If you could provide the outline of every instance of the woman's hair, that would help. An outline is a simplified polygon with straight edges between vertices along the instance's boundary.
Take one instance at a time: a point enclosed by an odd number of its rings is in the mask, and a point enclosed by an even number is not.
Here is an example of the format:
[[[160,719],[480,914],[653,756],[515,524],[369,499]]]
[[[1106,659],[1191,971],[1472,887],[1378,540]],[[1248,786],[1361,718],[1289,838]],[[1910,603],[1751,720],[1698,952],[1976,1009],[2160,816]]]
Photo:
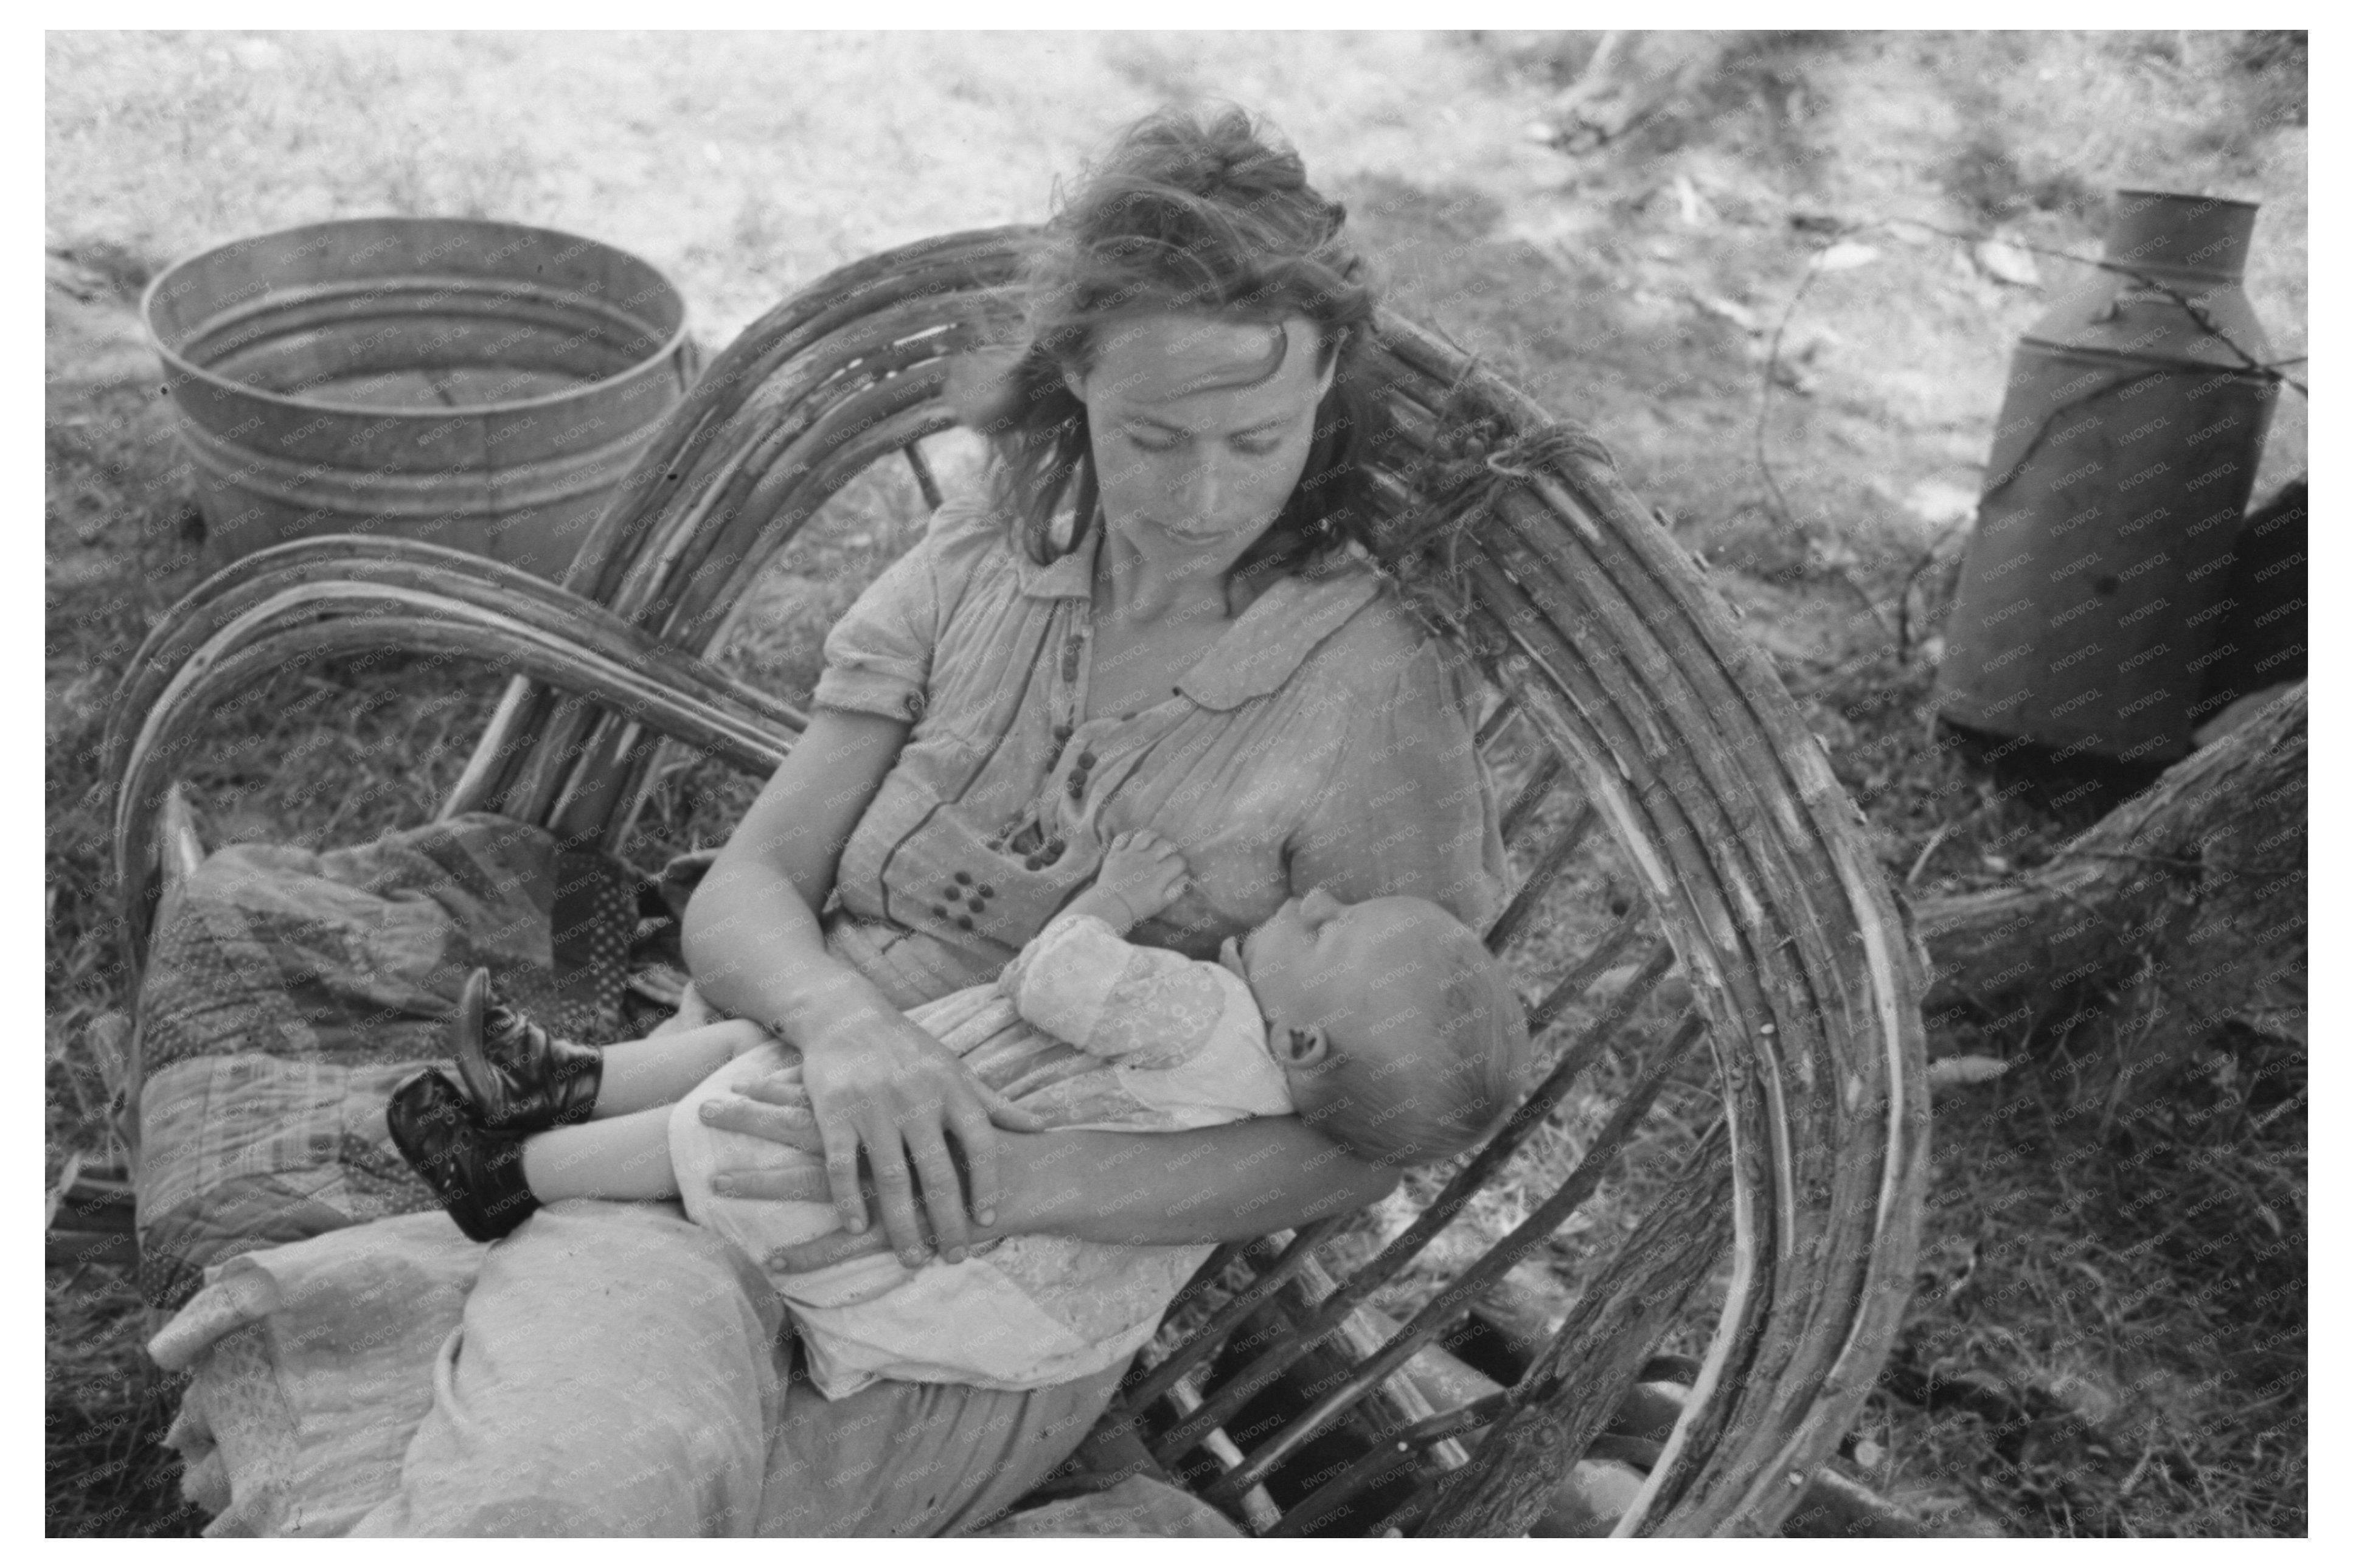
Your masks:
[[[1318,367],[1337,361],[1333,384],[1318,407],[1312,446],[1294,493],[1244,563],[1293,565],[1310,550],[1351,535],[1370,542],[1370,488],[1361,459],[1384,429],[1387,407],[1365,371],[1374,302],[1363,260],[1342,237],[1345,210],[1308,185],[1303,162],[1239,109],[1227,109],[1205,125],[1182,111],[1160,111],[1130,126],[1057,209],[1026,269],[1026,347],[994,384],[976,387],[967,377],[952,389],[966,423],[991,439],[997,495],[1013,517],[1017,545],[1041,564],[1076,546],[1092,522],[1096,495],[1086,411],[1063,377],[1091,372],[1107,325],[1139,314],[1174,312],[1271,323],[1303,315],[1317,328]],[[1051,522],[1066,498],[1073,503],[1075,531],[1058,550]],[[1279,333],[1265,375],[1279,369],[1288,341]]]
[[[1502,1122],[1525,1088],[1532,1053],[1523,1005],[1504,966],[1468,928],[1434,905],[1426,961],[1411,963],[1394,978],[1406,985],[1434,1032],[1425,1049],[1408,1055],[1352,1059],[1333,1070],[1326,1100],[1303,1118],[1364,1161],[1388,1165],[1419,1164],[1457,1153],[1480,1142]]]

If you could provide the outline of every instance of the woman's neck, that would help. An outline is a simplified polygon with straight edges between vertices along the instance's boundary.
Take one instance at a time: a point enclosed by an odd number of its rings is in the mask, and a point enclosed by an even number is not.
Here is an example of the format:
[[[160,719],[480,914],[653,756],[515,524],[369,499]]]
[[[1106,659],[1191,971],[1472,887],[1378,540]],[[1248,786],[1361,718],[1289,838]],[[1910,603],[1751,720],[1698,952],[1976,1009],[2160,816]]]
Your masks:
[[[1229,570],[1222,566],[1188,566],[1155,559],[1116,533],[1106,530],[1097,556],[1096,610],[1125,625],[1153,625],[1178,619],[1225,618],[1236,612],[1230,606]]]

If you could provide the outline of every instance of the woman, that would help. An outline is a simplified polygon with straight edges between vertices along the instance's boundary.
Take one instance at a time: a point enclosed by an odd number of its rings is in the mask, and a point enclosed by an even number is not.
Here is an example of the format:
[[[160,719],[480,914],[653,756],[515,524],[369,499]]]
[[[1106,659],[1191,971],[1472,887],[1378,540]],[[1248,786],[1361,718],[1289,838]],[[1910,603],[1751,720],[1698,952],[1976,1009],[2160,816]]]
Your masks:
[[[844,1227],[781,1260],[802,1268],[888,1246],[912,1263],[1017,1231],[1144,1244],[1240,1239],[1377,1200],[1394,1182],[1290,1118],[1175,1134],[1038,1133],[902,1010],[992,974],[1094,870],[1113,834],[1149,827],[1182,847],[1194,886],[1135,939],[1203,956],[1320,884],[1345,900],[1419,893],[1478,926],[1494,913],[1503,865],[1493,805],[1472,748],[1469,679],[1346,542],[1369,528],[1361,452],[1379,411],[1358,369],[1373,303],[1331,204],[1236,110],[1205,127],[1168,115],[1133,127],[1057,218],[1031,279],[1030,344],[968,411],[996,444],[994,494],[943,508],[927,538],[872,586],[831,634],[810,725],[740,825],[688,910],[687,955],[703,995],[801,1047],[803,1068],[708,1113],[714,1126],[823,1152],[824,1192],[788,1173],[741,1173],[739,1194],[833,1201]],[[447,1385],[406,1458],[403,1492],[364,1523],[374,1531],[927,1533],[966,1528],[1008,1506],[1073,1447],[1110,1396],[1113,1375],[1020,1394],[886,1383],[837,1403],[782,1384],[774,1299],[740,1257],[659,1213],[573,1202],[543,1210],[486,1258]],[[601,1376],[616,1364],[643,1369],[619,1390]]]

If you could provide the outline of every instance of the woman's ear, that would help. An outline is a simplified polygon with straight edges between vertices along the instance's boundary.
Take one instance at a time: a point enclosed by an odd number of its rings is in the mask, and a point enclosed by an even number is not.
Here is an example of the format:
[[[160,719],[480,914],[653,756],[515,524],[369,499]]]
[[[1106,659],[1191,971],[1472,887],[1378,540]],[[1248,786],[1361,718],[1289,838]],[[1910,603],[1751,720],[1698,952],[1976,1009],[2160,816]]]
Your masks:
[[[1319,405],[1329,393],[1335,380],[1338,356],[1335,352],[1320,372],[1318,379],[1316,401]]]

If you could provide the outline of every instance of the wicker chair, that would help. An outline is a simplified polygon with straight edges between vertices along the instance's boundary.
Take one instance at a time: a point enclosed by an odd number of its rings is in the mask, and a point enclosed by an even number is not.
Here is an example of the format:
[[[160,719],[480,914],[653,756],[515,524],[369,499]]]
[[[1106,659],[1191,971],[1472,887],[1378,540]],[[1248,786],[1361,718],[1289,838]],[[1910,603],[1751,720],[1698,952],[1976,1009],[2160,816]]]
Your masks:
[[[1442,573],[1407,545],[1388,565],[1466,590],[1437,624],[1472,655],[1493,688],[1479,744],[1504,785],[1504,829],[1520,881],[1489,940],[1540,981],[1530,1011],[1547,1074],[1525,1110],[1398,1230],[1341,1218],[1218,1254],[1106,1419],[1139,1434],[1155,1459],[1257,1532],[1525,1533],[1573,1463],[1639,1408],[1665,1341],[1699,1349],[1620,1533],[1767,1533],[1778,1527],[1873,1386],[1909,1288],[1926,1155],[1918,953],[1846,797],[1767,663],[1736,631],[1725,605],[1590,443],[1419,328],[1384,316],[1379,351],[1410,450],[1381,459],[1396,532],[1424,536],[1434,506],[1461,521]],[[193,848],[170,816],[172,765],[216,705],[297,656],[399,647],[494,660],[515,676],[444,811],[491,810],[617,851],[645,795],[661,737],[764,775],[791,745],[802,716],[705,662],[745,585],[840,487],[874,462],[902,453],[932,506],[939,495],[920,443],[955,424],[941,397],[949,361],[1006,324],[1025,229],[997,229],[921,242],[839,270],[769,312],[710,367],[626,481],[560,586],[471,557],[394,540],[321,539],[258,553],[214,578],[159,626],[117,700],[117,854],[125,918],[142,952],[162,888]],[[1512,1387],[1447,1405],[1409,1373],[1507,1269],[1597,1201],[1619,1227],[1556,1337]],[[1497,1179],[1518,1183],[1525,1217],[1397,1321],[1374,1298]],[[1720,1094],[1720,1117],[1644,1197],[1619,1159],[1666,1085],[1696,1082]],[[1592,1132],[1567,1176],[1527,1190],[1527,1146],[1574,1089]],[[1561,899],[1592,907],[1606,863],[1620,910],[1564,947]],[[1313,1443],[1348,1430],[1360,1439],[1307,1480],[1278,1485]],[[1234,1419],[1308,1367],[1320,1373],[1272,1418]]]

